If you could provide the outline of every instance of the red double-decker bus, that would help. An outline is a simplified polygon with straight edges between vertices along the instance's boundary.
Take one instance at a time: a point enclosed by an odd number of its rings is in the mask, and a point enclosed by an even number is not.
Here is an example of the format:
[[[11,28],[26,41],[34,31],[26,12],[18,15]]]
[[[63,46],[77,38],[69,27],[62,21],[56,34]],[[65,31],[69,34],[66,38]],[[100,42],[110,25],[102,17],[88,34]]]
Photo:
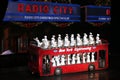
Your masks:
[[[81,72],[88,71],[93,71],[107,69],[109,64],[108,63],[108,42],[106,42],[101,44],[95,45],[84,46],[68,47],[59,48],[49,49],[43,49],[33,44],[30,45],[29,50],[29,57],[28,66],[31,72],[34,73],[39,73],[40,76],[46,76],[59,75],[69,73]]]

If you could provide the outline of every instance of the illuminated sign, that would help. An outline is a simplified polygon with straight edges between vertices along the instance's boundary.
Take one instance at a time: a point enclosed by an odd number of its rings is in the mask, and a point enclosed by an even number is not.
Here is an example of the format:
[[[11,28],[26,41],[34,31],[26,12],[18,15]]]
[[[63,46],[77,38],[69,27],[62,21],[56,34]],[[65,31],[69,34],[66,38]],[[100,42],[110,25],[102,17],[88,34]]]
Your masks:
[[[55,22],[59,21],[57,22],[80,22],[80,5],[74,4],[54,3],[49,2],[45,2],[29,1],[9,1],[7,10],[5,16],[3,20],[6,21],[38,21]]]
[[[110,7],[106,6],[96,6],[88,5],[90,6],[86,6],[85,15],[85,21],[88,22],[110,22],[111,20],[110,11]]]
[[[70,52],[74,51],[77,52],[87,50],[89,51],[93,49],[96,49],[96,47],[77,47],[79,48],[75,47],[77,48],[68,48],[58,49],[58,52]],[[56,50],[56,52],[57,52],[57,51]]]

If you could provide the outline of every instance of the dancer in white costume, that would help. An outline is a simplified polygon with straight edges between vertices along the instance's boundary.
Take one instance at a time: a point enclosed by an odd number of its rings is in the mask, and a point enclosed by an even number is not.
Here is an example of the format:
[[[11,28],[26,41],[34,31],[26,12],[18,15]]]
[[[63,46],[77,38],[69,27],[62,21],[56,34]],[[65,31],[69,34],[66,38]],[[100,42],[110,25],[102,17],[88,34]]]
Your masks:
[[[37,47],[41,47],[42,43],[42,42],[39,41],[38,37],[34,38],[34,39],[37,43]]]
[[[72,57],[72,64],[75,64],[76,56],[76,54],[73,54]]]
[[[61,35],[59,33],[58,38],[58,42],[57,47],[59,48],[63,46],[63,40],[61,39]]]
[[[80,34],[77,34],[76,41],[76,45],[78,46],[82,46],[82,40]]]
[[[49,42],[46,35],[45,34],[44,39],[42,39],[43,44],[43,48],[46,49],[49,47]]]
[[[55,39],[55,35],[53,35],[51,39],[51,48],[56,48],[57,47],[57,43]]]
[[[71,34],[70,43],[71,48],[72,47],[76,45],[76,40],[74,38],[74,34]]]
[[[95,43],[95,41],[92,33],[90,31],[89,38],[89,45],[94,45]]]
[[[67,33],[64,39],[64,47],[69,47],[70,43],[69,38]]]
[[[89,41],[87,37],[87,35],[88,34],[84,33],[83,40],[83,44],[84,46],[89,45]]]
[[[97,34],[96,37],[96,44],[98,44],[102,43],[100,38],[100,34]]]
[[[90,60],[90,52],[88,52],[87,55],[87,61],[89,64]]]
[[[65,55],[62,55],[61,58],[61,65],[65,65],[65,60],[66,62]]]
[[[51,60],[53,68],[54,67],[56,66],[56,63],[54,55],[52,59]]]
[[[77,58],[76,56],[77,60],[77,64],[81,63],[80,60],[80,54],[77,54]]]
[[[83,53],[83,63],[86,63],[86,53]]]
[[[92,52],[91,62],[95,62],[95,55],[94,57],[95,52]]]
[[[68,58],[67,62],[68,60],[68,65],[72,63],[70,62],[71,60],[70,56],[72,55],[70,54],[68,54]]]
[[[55,64],[58,66],[62,65],[60,63],[60,55],[56,56],[55,55],[55,59],[57,63]]]

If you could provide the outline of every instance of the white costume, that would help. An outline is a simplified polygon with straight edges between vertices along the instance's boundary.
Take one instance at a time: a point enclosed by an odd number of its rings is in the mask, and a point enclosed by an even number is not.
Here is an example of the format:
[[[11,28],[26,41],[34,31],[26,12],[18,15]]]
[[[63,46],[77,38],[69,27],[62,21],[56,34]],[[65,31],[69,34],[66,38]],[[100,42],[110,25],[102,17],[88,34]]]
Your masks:
[[[58,66],[62,65],[60,63],[60,56],[58,55],[59,56],[55,56],[55,59],[57,63],[55,64]]]
[[[86,55],[85,57],[86,53],[83,53],[83,63],[86,63]]]
[[[41,47],[42,43],[42,42],[39,41],[38,37],[37,37],[33,39],[37,42],[37,46],[40,47]]]
[[[80,60],[80,54],[77,54],[77,64],[81,63]]]
[[[71,43],[70,41],[70,46],[72,46],[72,47],[76,45],[76,40],[74,38],[74,34],[71,34],[71,39],[70,37]]]
[[[49,47],[49,42],[46,35],[45,37],[44,35],[44,39],[42,39],[43,44],[43,48],[46,49]]]
[[[68,58],[67,62],[68,60],[68,66],[70,64],[71,58],[70,59],[71,54],[68,54]]]
[[[61,58],[61,65],[65,65],[65,62],[66,60],[64,55],[62,55]]]
[[[72,59],[72,64],[75,64],[75,59],[76,61],[75,54],[73,54]]]
[[[87,61],[89,64],[90,60],[90,52],[88,52],[87,55]]]
[[[93,36],[91,32],[90,31],[89,38],[89,43],[90,45],[94,45],[95,43],[94,37]]]
[[[86,46],[84,45],[89,45],[89,41],[87,37],[87,35],[88,34],[84,33],[83,40],[83,45]]]
[[[101,43],[100,36],[98,33],[96,36],[96,44],[100,44]]]
[[[81,46],[82,44],[82,40],[79,34],[77,34],[76,40],[76,44],[77,46]]]
[[[57,47],[59,48],[63,46],[63,40],[61,39],[61,35],[59,33],[58,38],[58,42]]]
[[[55,68],[56,64],[55,57],[53,57],[51,61],[52,62],[52,66],[54,66]]]
[[[70,43],[69,38],[67,33],[64,39],[64,47],[69,47]]]
[[[95,52],[92,52],[92,55],[91,62],[95,62],[95,60],[94,56]]]
[[[57,47],[57,43],[55,39],[55,35],[53,35],[51,39],[51,48],[56,48]]]

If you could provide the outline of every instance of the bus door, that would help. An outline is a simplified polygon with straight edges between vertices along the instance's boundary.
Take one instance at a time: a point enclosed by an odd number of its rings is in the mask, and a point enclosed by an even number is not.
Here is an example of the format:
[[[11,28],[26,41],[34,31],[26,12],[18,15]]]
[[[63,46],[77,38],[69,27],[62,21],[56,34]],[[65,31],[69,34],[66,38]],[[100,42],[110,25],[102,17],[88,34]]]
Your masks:
[[[50,74],[50,55],[46,55],[41,58],[43,59],[42,62],[43,60],[42,65],[42,73],[45,74]]]
[[[99,50],[99,68],[103,68],[107,65],[105,65],[106,61],[106,51],[104,50]]]

